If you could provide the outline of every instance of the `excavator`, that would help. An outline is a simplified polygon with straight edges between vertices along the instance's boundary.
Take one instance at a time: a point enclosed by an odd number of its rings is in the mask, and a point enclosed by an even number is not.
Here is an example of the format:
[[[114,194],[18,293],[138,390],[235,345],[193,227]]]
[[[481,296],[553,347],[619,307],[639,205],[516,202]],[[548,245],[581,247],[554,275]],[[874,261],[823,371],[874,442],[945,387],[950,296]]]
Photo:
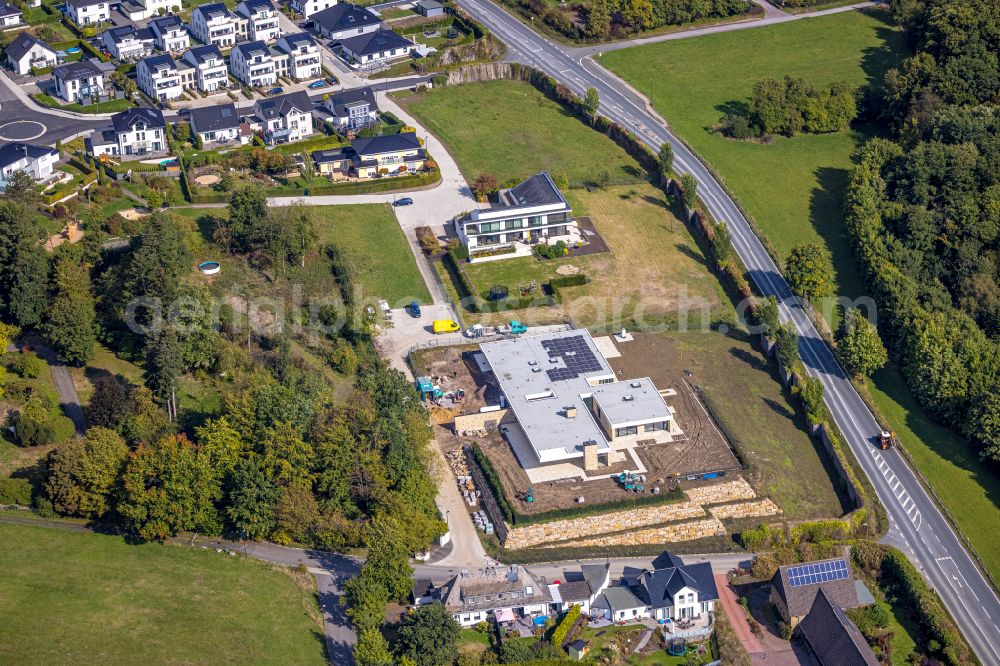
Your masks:
[[[878,441],[879,448],[885,450],[893,448],[897,445],[897,440],[894,431],[882,431],[879,436]]]

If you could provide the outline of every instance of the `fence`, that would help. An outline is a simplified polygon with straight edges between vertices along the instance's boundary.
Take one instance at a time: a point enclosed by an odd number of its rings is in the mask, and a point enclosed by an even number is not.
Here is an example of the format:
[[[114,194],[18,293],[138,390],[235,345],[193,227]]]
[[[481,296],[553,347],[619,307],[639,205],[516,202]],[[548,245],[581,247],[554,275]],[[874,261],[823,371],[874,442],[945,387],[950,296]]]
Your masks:
[[[491,486],[486,479],[482,470],[473,455],[471,447],[466,447],[462,450],[466,457],[470,473],[476,487],[480,492],[480,498],[483,507],[494,526],[494,531],[502,545],[506,542],[508,534],[503,512],[500,508],[495,497]]]

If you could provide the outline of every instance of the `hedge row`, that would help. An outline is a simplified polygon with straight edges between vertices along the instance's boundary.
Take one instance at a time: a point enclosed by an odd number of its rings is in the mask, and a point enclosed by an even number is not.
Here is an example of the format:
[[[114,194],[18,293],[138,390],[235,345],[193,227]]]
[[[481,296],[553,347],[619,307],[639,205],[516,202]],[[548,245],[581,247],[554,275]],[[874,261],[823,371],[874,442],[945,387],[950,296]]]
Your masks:
[[[560,621],[553,632],[550,639],[550,643],[554,646],[561,648],[567,636],[575,623],[580,616],[581,612],[581,607],[575,603],[566,613]]]
[[[266,189],[269,197],[286,197],[359,194],[373,193],[412,188],[434,183],[441,177],[437,171],[433,171],[414,175],[384,178],[371,181],[338,183],[308,188],[274,187]],[[196,193],[189,195],[189,202],[196,204],[219,203],[229,202],[229,194],[213,192],[204,194]]]
[[[8,505],[31,506],[33,490],[30,481],[25,478],[0,478],[0,505]]]
[[[914,612],[921,628],[930,639],[929,648],[935,641],[940,647],[936,655],[947,664],[955,666],[972,662],[971,650],[962,637],[957,627],[937,597],[914,566],[902,552],[890,546],[869,541],[857,541],[852,549],[852,558],[857,566],[879,580],[889,584],[892,593],[900,599],[901,604]]]
[[[474,462],[479,465],[505,518],[510,525],[522,526],[604,513],[617,510],[638,508],[642,506],[652,506],[677,502],[683,500],[683,493],[680,489],[653,494],[634,495],[620,500],[595,504],[586,504],[563,509],[557,509],[531,514],[522,514],[516,510],[504,491],[499,475],[491,462],[476,443],[471,445]]]

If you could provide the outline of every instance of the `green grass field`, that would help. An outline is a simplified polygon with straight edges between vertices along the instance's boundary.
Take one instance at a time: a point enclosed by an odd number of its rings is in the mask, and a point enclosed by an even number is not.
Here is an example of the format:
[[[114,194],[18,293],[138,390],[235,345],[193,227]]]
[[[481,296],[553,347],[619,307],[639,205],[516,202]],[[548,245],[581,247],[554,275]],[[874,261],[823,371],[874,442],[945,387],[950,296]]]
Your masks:
[[[392,303],[407,303],[414,299],[424,303],[430,303],[430,295],[417,267],[415,258],[389,204],[374,205],[346,205],[309,207],[314,214],[319,247],[334,245],[343,252],[365,297],[385,298]],[[199,252],[217,252],[208,241],[211,237],[214,217],[224,216],[227,212],[222,208],[174,208],[171,212],[196,221],[205,242],[203,247],[194,249],[197,261],[204,260]],[[309,282],[322,281],[327,290],[334,287],[328,262],[307,260],[306,267],[291,269],[288,279]],[[214,258],[205,254],[204,259]]]
[[[49,663],[106,664],[164,663],[177,664],[264,663],[325,664],[322,628],[312,619],[320,616],[314,596],[300,589],[290,576],[254,561],[172,545],[127,545],[120,538],[86,533],[71,533],[45,528],[0,524],[0,557],[4,563],[3,585],[0,591],[4,620],[0,625],[0,662],[14,664]]]
[[[424,126],[444,143],[466,177],[470,182],[485,170],[497,176],[501,183],[511,178],[522,179],[544,169],[553,174],[564,174],[571,184],[578,185],[594,182],[605,170],[614,182],[631,183],[646,178],[639,165],[605,136],[592,130],[528,84],[515,81],[491,81],[437,89],[425,94],[399,94],[393,97]]]
[[[886,23],[885,14],[854,11],[751,30],[737,31],[610,52],[600,60],[646,95],[652,89],[652,103],[678,133],[719,175],[753,218],[773,249],[784,258],[795,244],[818,242],[830,251],[839,294],[855,297],[864,292],[842,224],[842,202],[853,152],[872,130],[864,128],[823,135],[800,135],[793,138],[777,137],[769,145],[726,139],[712,129],[731,104],[746,102],[756,81],[765,77],[798,76],[815,85],[844,80],[859,86],[878,79],[904,52],[899,31]]]

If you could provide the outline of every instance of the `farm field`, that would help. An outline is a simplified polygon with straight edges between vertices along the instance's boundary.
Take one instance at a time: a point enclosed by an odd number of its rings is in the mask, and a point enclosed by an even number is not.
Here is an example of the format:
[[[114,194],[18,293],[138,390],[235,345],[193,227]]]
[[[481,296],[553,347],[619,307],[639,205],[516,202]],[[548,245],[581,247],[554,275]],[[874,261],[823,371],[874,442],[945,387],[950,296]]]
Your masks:
[[[602,55],[601,62],[647,95],[652,88],[652,103],[678,133],[717,173],[751,216],[777,254],[783,259],[793,246],[808,242],[820,243],[831,255],[837,293],[855,298],[864,292],[853,262],[852,250],[842,226],[842,203],[853,151],[872,131],[868,126],[830,134],[777,137],[768,144],[730,140],[713,131],[717,122],[734,105],[748,101],[754,82],[765,77],[799,77],[816,86],[842,80],[858,87],[881,79],[883,73],[898,62],[904,54],[901,33],[888,22],[887,13],[854,11],[751,30],[730,32],[627,49]]]
[[[0,555],[4,562],[3,604],[5,620],[0,627],[0,661],[7,663],[53,663],[104,664],[165,663],[212,664],[232,662],[318,664],[326,663],[319,609],[313,592],[302,588],[287,574],[254,561],[167,544],[129,545],[117,537],[0,523]]]
[[[591,129],[527,83],[502,80],[439,88],[424,94],[394,94],[393,98],[444,143],[470,183],[482,172],[487,171],[497,177],[501,184],[512,179],[520,180],[546,169],[554,176],[565,175],[572,187],[596,182],[605,171],[613,183],[633,183],[645,179],[645,174],[637,163],[607,137]]]
[[[612,251],[604,253],[542,261],[532,256],[464,265],[476,290],[485,298],[493,285],[506,285],[514,295],[519,287],[535,280],[539,286],[558,276],[560,266],[574,266],[590,278],[589,284],[561,289],[563,304],[504,313],[503,317],[520,316],[527,322],[571,320],[580,325],[610,329],[644,327],[675,321],[688,311],[691,325],[699,326],[703,312],[706,325],[727,308],[722,306],[726,298],[716,277],[708,271],[701,250],[678,216],[678,211],[660,190],[647,183],[590,191],[576,188],[565,193],[575,216],[588,216]]]

